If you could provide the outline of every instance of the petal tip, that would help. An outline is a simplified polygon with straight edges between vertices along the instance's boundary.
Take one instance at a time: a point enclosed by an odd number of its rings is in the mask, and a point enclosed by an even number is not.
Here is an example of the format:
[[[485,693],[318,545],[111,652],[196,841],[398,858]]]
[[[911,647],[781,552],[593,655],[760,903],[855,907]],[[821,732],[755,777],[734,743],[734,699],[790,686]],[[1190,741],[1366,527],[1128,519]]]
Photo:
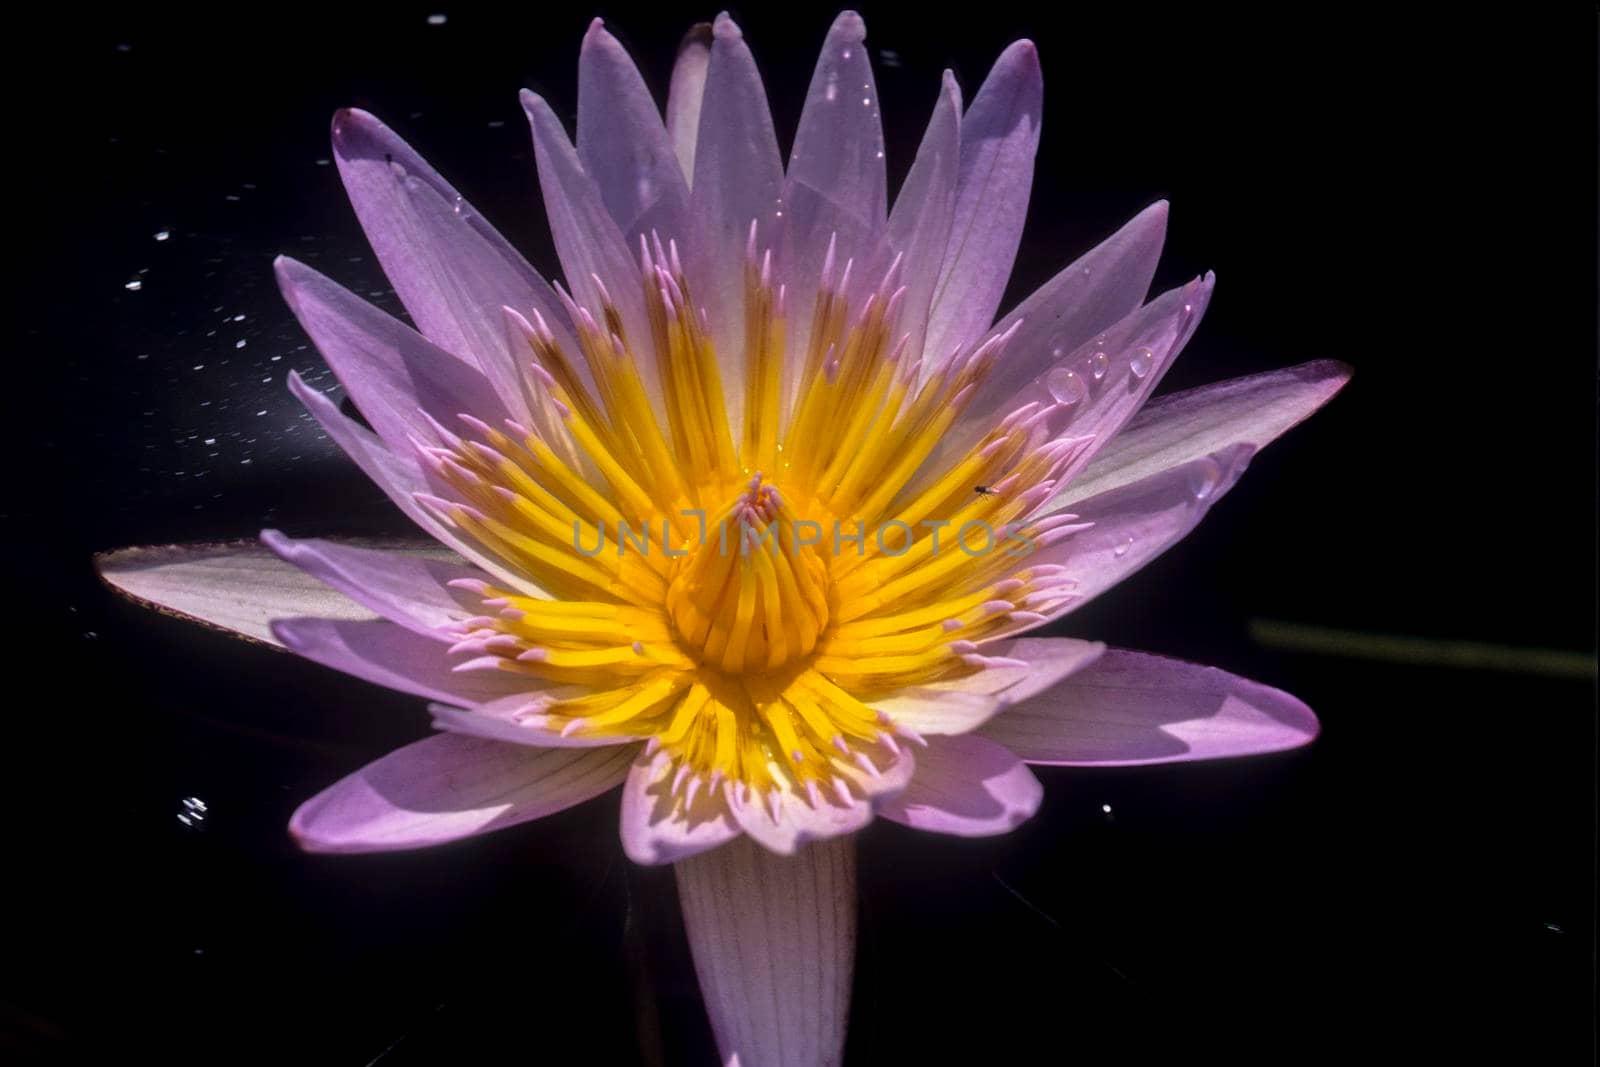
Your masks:
[[[836,36],[851,42],[858,42],[864,40],[866,36],[866,28],[864,20],[858,12],[847,8],[837,16],[830,29],[830,36]]]

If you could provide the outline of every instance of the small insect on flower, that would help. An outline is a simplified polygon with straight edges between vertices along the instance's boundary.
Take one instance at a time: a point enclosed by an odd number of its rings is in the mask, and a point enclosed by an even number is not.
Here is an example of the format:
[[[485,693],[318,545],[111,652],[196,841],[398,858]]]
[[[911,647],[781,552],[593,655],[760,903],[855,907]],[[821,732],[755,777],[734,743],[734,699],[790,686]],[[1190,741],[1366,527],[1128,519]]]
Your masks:
[[[846,11],[828,32],[785,168],[760,75],[739,29],[726,14],[685,41],[662,114],[623,46],[596,20],[581,44],[576,142],[541,97],[522,94],[562,282],[549,282],[393,131],[362,110],[333,119],[333,154],[359,219],[415,330],[302,262],[278,260],[280,289],[365,422],[294,374],[289,386],[325,431],[435,545],[391,552],[264,531],[263,549],[131,550],[101,560],[107,579],[130,593],[428,701],[436,732],[336,782],[295,811],[289,829],[306,850],[352,852],[425,847],[533,820],[620,787],[621,848],[638,863],[675,863],[690,942],[724,1059],[747,1066],[838,1062],[854,957],[854,833],[876,818],[959,837],[1004,833],[1033,815],[1044,793],[1029,765],[1106,766],[1216,758],[1291,749],[1316,735],[1316,718],[1292,696],[1210,668],[1029,631],[1070,614],[1181,539],[1239,478],[1253,452],[1327,402],[1348,374],[1322,362],[1150,399],[1212,299],[1209,273],[1147,299],[1166,230],[1167,204],[1154,203],[1015,308],[997,317],[1026,213],[1043,100],[1038,54],[1026,40],[1008,47],[969,103],[947,72],[908,175],[890,202],[877,96],[861,18]]]

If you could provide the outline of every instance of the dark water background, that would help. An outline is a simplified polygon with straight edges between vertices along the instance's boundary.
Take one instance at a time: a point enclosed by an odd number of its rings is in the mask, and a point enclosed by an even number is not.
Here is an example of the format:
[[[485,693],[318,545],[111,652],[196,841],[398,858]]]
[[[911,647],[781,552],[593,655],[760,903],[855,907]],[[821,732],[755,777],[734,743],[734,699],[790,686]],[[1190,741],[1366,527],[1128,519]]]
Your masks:
[[[1221,279],[1209,316],[1164,389],[1330,356],[1356,365],[1356,380],[1329,409],[1267,451],[1192,537],[1058,630],[1211,662],[1296,692],[1322,714],[1325,736],[1308,751],[1232,763],[1090,773],[1044,770],[1045,809],[1013,836],[964,843],[877,825],[861,837],[862,919],[849,1062],[1442,1061],[1589,1063],[1593,1036],[1594,682],[1289,651],[1259,642],[1260,620],[1585,653],[1594,648],[1594,12],[1565,25],[1535,11],[1417,16],[1341,7],[1244,16],[924,6],[866,9],[895,182],[904,173],[946,64],[970,94],[1008,40],[1035,37],[1047,78],[1044,137],[1013,301],[1157,196],[1174,203],[1162,288],[1210,267]],[[516,89],[537,88],[570,120],[585,7],[433,8],[357,16],[274,5],[192,15],[40,9],[9,17],[12,277],[9,472],[22,480],[0,503],[9,560],[6,906],[0,1051],[9,1060],[228,1064],[709,1063],[713,1057],[667,870],[633,868],[619,855],[611,797],[502,834],[425,853],[340,859],[297,854],[282,828],[295,804],[365,760],[427,732],[421,703],[118,602],[92,578],[89,553],[128,544],[245,536],[268,524],[295,534],[404,532],[403,521],[312,428],[284,386],[287,370],[326,374],[274,292],[269,260],[285,250],[399,311],[328,164],[327,120],[338,105],[367,106],[405,135],[544,269],[555,270]],[[782,131],[791,132],[831,9],[763,6],[736,12],[763,68]],[[663,93],[678,35],[714,8],[601,8]]]

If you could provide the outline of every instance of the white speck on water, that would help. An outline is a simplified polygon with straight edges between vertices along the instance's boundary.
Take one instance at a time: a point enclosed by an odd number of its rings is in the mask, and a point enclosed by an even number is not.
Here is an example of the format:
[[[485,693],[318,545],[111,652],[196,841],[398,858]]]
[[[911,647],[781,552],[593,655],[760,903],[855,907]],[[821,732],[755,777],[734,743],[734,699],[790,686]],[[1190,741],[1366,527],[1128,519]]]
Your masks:
[[[184,797],[180,803],[180,809],[177,815],[178,822],[189,829],[199,829],[203,827],[208,811],[208,807],[203,800],[197,797]]]
[[[199,371],[204,370],[205,364],[193,365],[192,370],[195,371]]]
[[[267,414],[267,410],[261,410],[255,413],[257,417],[264,416]]]
[[[272,356],[270,359],[271,362],[276,362],[281,361],[283,357],[280,355],[276,356]]]
[[[143,354],[138,354],[135,358],[140,361],[149,360],[149,356],[148,352]]]
[[[246,315],[241,313],[233,317],[232,321],[236,322],[240,322],[245,321]]]
[[[225,200],[231,202],[237,202],[241,200],[241,197],[235,194],[225,194]]]
[[[124,288],[129,291],[138,291],[142,289],[142,280],[135,279],[125,283]]]
[[[217,442],[217,438],[206,438],[203,442],[204,445],[209,446],[214,446]]]
[[[1112,813],[1112,805],[1108,804],[1102,804],[1101,808],[1102,812],[1108,815]]]
[[[158,231],[153,235],[153,239],[158,242],[166,242],[170,237],[170,232],[164,229],[159,231]]]
[[[448,20],[447,15],[442,13],[435,13],[427,16],[426,21],[429,26],[441,26],[446,24]]]
[[[320,158],[315,161],[315,166],[324,167],[331,165],[331,160],[326,158]]]
[[[247,345],[247,341],[244,339],[239,339],[235,344],[235,349],[244,349]]]

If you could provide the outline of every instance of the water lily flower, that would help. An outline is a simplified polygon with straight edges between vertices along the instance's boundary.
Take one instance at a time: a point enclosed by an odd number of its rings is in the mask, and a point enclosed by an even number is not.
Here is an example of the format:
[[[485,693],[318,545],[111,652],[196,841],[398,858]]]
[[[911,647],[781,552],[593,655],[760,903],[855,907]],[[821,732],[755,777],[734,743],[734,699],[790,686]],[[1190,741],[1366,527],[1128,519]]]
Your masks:
[[[1087,603],[1184,536],[1241,475],[1252,453],[1331,398],[1348,372],[1324,361],[1150,400],[1212,298],[1211,274],[1147,300],[1168,213],[1155,203],[997,320],[1028,204],[1043,92],[1036,49],[1026,40],[1007,48],[969,104],[947,72],[908,176],[890,204],[878,101],[861,18],[845,12],[828,32],[785,168],[752,52],[726,14],[685,42],[662,115],[630,57],[597,19],[582,42],[575,141],[543,98],[522,94],[563,282],[539,274],[439,174],[371,114],[342,110],[331,129],[337,165],[358,216],[415,330],[304,264],[282,257],[276,274],[288,303],[365,419],[365,426],[297,376],[290,387],[330,436],[441,549],[385,551],[263,532],[264,549],[130,550],[102,561],[108,580],[131,594],[429,701],[436,733],[366,766],[300,806],[289,829],[309,851],[358,852],[434,845],[521,823],[620,788],[621,848],[640,864],[674,863],[695,962],[722,1056],[743,1065],[837,1063],[845,1031],[855,926],[853,835],[877,816],[945,835],[1000,835],[1032,816],[1043,793],[1029,765],[1102,766],[1219,758],[1289,749],[1314,737],[1317,720],[1295,697],[1221,671],[1066,637],[1023,636]]]

